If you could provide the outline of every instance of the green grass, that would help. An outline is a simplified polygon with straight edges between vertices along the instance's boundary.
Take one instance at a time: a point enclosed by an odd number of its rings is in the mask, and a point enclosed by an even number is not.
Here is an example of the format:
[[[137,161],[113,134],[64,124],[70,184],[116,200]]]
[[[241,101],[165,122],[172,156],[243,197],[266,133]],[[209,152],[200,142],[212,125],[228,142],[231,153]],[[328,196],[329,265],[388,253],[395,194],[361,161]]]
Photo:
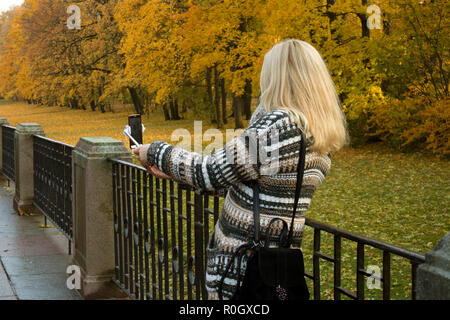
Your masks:
[[[450,189],[450,162],[440,162],[419,153],[402,154],[378,144],[372,144],[356,149],[347,149],[333,158],[332,168],[324,183],[315,194],[310,208],[307,214],[309,218],[372,238],[384,241],[423,254],[434,247],[437,243],[450,229],[449,201]],[[411,266],[406,260],[392,255],[391,263],[392,267],[391,277],[392,299],[410,299]],[[356,292],[356,245],[346,240],[342,245],[343,286]],[[323,260],[321,267],[322,298],[327,299],[332,298],[333,272],[332,264]],[[376,265],[382,270],[382,251],[368,248],[366,252],[366,265]],[[303,246],[306,255],[311,254],[313,237],[312,230],[306,227]],[[328,235],[322,235],[322,251],[333,256],[333,238]],[[382,299],[382,290],[366,290],[366,299]],[[307,259],[307,268],[312,272],[312,259]]]
[[[406,154],[398,153],[379,144],[374,144],[355,149],[347,149],[336,155],[333,159],[331,171],[314,196],[308,214],[310,218],[373,238],[381,240],[415,251],[423,253],[433,248],[437,243],[450,229],[449,203],[450,197],[450,163],[446,161],[438,161],[418,153]]]
[[[0,106],[4,105],[8,105],[13,103],[15,103],[9,100],[4,100],[0,99]]]

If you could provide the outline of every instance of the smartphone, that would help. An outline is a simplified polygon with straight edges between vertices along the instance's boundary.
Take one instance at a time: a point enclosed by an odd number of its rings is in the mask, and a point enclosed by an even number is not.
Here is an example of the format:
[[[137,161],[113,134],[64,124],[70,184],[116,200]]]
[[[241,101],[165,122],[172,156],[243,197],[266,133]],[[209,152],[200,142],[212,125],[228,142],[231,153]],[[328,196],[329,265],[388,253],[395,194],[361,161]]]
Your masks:
[[[128,125],[130,126],[131,130],[131,135],[139,144],[143,144],[142,120],[140,114],[132,114],[134,115],[129,115],[128,120]],[[130,138],[130,148],[134,145]]]

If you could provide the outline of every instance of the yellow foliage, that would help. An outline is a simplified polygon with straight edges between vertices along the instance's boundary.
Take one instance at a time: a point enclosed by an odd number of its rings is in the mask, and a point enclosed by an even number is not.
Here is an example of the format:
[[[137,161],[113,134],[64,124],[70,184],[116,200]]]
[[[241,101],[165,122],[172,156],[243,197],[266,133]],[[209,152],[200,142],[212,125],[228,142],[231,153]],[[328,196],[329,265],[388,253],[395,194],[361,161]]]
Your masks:
[[[448,112],[446,108],[449,98],[448,67],[449,52],[448,21],[450,4],[444,0],[427,1],[403,0],[398,1],[378,0],[374,3],[382,9],[382,23],[380,31],[367,28],[367,2],[358,0],[323,1],[273,0],[174,1],[158,0],[97,1],[91,0],[77,2],[82,12],[82,29],[70,31],[66,25],[68,0],[27,0],[23,5],[0,15],[0,96],[45,105],[105,111],[111,102],[133,103],[136,113],[144,113],[151,106],[162,105],[169,120],[167,104],[180,105],[185,110],[204,112],[216,119],[228,111],[220,109],[217,97],[234,98],[236,127],[240,127],[241,105],[248,113],[248,96],[258,97],[259,92],[259,77],[264,55],[276,42],[286,38],[297,38],[312,43],[323,56],[334,80],[353,134],[357,138],[375,136],[401,147],[423,145],[441,155],[448,155]]]
[[[374,106],[372,110],[373,115],[369,121],[373,127],[378,128],[372,135],[377,135],[391,142],[395,145],[406,146],[413,145],[430,150],[442,158],[450,156],[450,145],[449,141],[450,135],[450,99],[431,102],[415,97],[401,100],[397,99],[393,99],[388,102]]]

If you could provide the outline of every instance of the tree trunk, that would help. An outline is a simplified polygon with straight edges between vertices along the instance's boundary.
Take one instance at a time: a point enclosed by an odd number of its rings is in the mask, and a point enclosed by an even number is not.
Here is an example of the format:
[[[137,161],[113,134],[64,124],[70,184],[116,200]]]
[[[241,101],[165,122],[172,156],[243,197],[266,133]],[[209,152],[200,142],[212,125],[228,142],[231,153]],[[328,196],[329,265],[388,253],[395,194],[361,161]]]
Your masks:
[[[246,118],[246,120],[250,120],[252,114],[251,110],[252,94],[252,85],[251,80],[246,80],[246,83],[244,91],[244,111]]]
[[[142,114],[143,112],[143,106],[136,89],[131,87],[128,87],[129,92],[134,106],[137,114]]]
[[[370,37],[370,30],[367,26],[367,17],[366,13],[360,13],[356,15],[359,17],[359,18],[361,22],[361,28],[362,26],[361,34],[362,32],[362,37]],[[366,7],[367,5],[367,0],[362,0],[362,6]]]
[[[169,111],[167,105],[167,103],[163,103],[162,107],[163,109],[164,116],[166,121],[171,120]]]
[[[335,35],[336,29],[332,27],[333,22],[336,20],[336,13],[334,12],[329,11],[329,8],[337,1],[335,0],[327,0],[326,10],[326,14],[328,17],[328,40],[332,40],[334,33]]]
[[[79,109],[78,102],[76,98],[72,98],[71,101],[71,108],[74,109]]]
[[[174,103],[174,107],[176,112],[177,120],[180,120],[181,118],[179,114],[179,106],[178,99],[175,99]]]
[[[236,101],[234,93],[232,95],[232,111],[231,109],[232,113],[230,114],[230,118],[233,117],[233,118],[235,117]]]
[[[212,81],[211,68],[207,68],[206,75],[207,94],[207,95],[209,106],[212,106],[213,104],[213,100],[212,85]]]
[[[91,100],[90,105],[92,111],[95,111],[96,109],[96,105],[94,100]]]
[[[99,102],[98,104],[102,113],[105,113],[106,112],[105,107],[105,103],[103,102]],[[103,87],[101,86],[99,86],[98,89],[99,99],[103,94]]]
[[[364,38],[369,38],[370,40],[370,30],[367,26],[367,17],[366,13],[359,13],[357,15],[360,20],[361,24],[361,37]],[[367,57],[362,60],[364,66],[368,67],[367,66],[369,62],[369,58]],[[362,0],[362,5],[365,6],[367,5],[367,0]]]
[[[223,123],[226,124],[227,124],[227,110],[226,105],[227,101],[225,83],[225,79],[221,79],[221,87],[222,105],[222,113]]]
[[[235,123],[235,129],[243,128],[242,117],[242,113],[245,103],[245,101],[244,96],[235,96],[233,93],[233,104]]]
[[[215,97],[215,102],[216,114],[217,124],[217,128],[223,128],[223,123],[221,114],[220,95],[220,85],[218,72],[217,67],[214,67],[214,77]]]
[[[361,22],[361,28],[362,26],[361,34],[363,38],[366,37],[370,38],[370,30],[367,26],[367,20],[365,12],[364,14],[358,14],[358,16]]]
[[[212,112],[213,108],[213,102],[212,83],[212,68],[207,68],[206,71],[206,83],[207,91],[206,104],[208,112],[210,112],[211,116],[212,123],[216,122],[216,116],[214,112]]]
[[[390,15],[386,13],[383,12],[383,17],[382,21],[383,25],[383,33],[386,35],[390,35],[391,33],[391,20],[392,20]]]
[[[178,112],[178,104],[176,100],[175,99],[171,99],[169,104],[170,106],[171,116],[171,120],[180,120],[180,118]]]

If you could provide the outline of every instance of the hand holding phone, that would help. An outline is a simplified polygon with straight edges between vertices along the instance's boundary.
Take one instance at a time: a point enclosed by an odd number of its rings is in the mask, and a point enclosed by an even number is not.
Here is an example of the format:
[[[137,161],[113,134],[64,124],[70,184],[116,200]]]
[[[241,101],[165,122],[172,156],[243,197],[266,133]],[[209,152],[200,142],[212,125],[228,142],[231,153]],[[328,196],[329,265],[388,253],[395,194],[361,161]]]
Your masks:
[[[133,149],[133,153],[138,156],[138,158],[142,165],[149,173],[157,178],[162,179],[166,179],[170,180],[172,178],[161,171],[155,166],[151,166],[148,162],[147,160],[147,156],[148,150],[150,146],[148,143],[147,145],[143,145],[135,148]]]
[[[142,124],[141,115],[139,114],[133,114],[135,115],[130,115],[128,118],[128,124],[125,128],[123,134],[130,138],[130,148],[133,149],[137,147],[142,146],[143,140],[143,133],[145,129],[144,125]]]

